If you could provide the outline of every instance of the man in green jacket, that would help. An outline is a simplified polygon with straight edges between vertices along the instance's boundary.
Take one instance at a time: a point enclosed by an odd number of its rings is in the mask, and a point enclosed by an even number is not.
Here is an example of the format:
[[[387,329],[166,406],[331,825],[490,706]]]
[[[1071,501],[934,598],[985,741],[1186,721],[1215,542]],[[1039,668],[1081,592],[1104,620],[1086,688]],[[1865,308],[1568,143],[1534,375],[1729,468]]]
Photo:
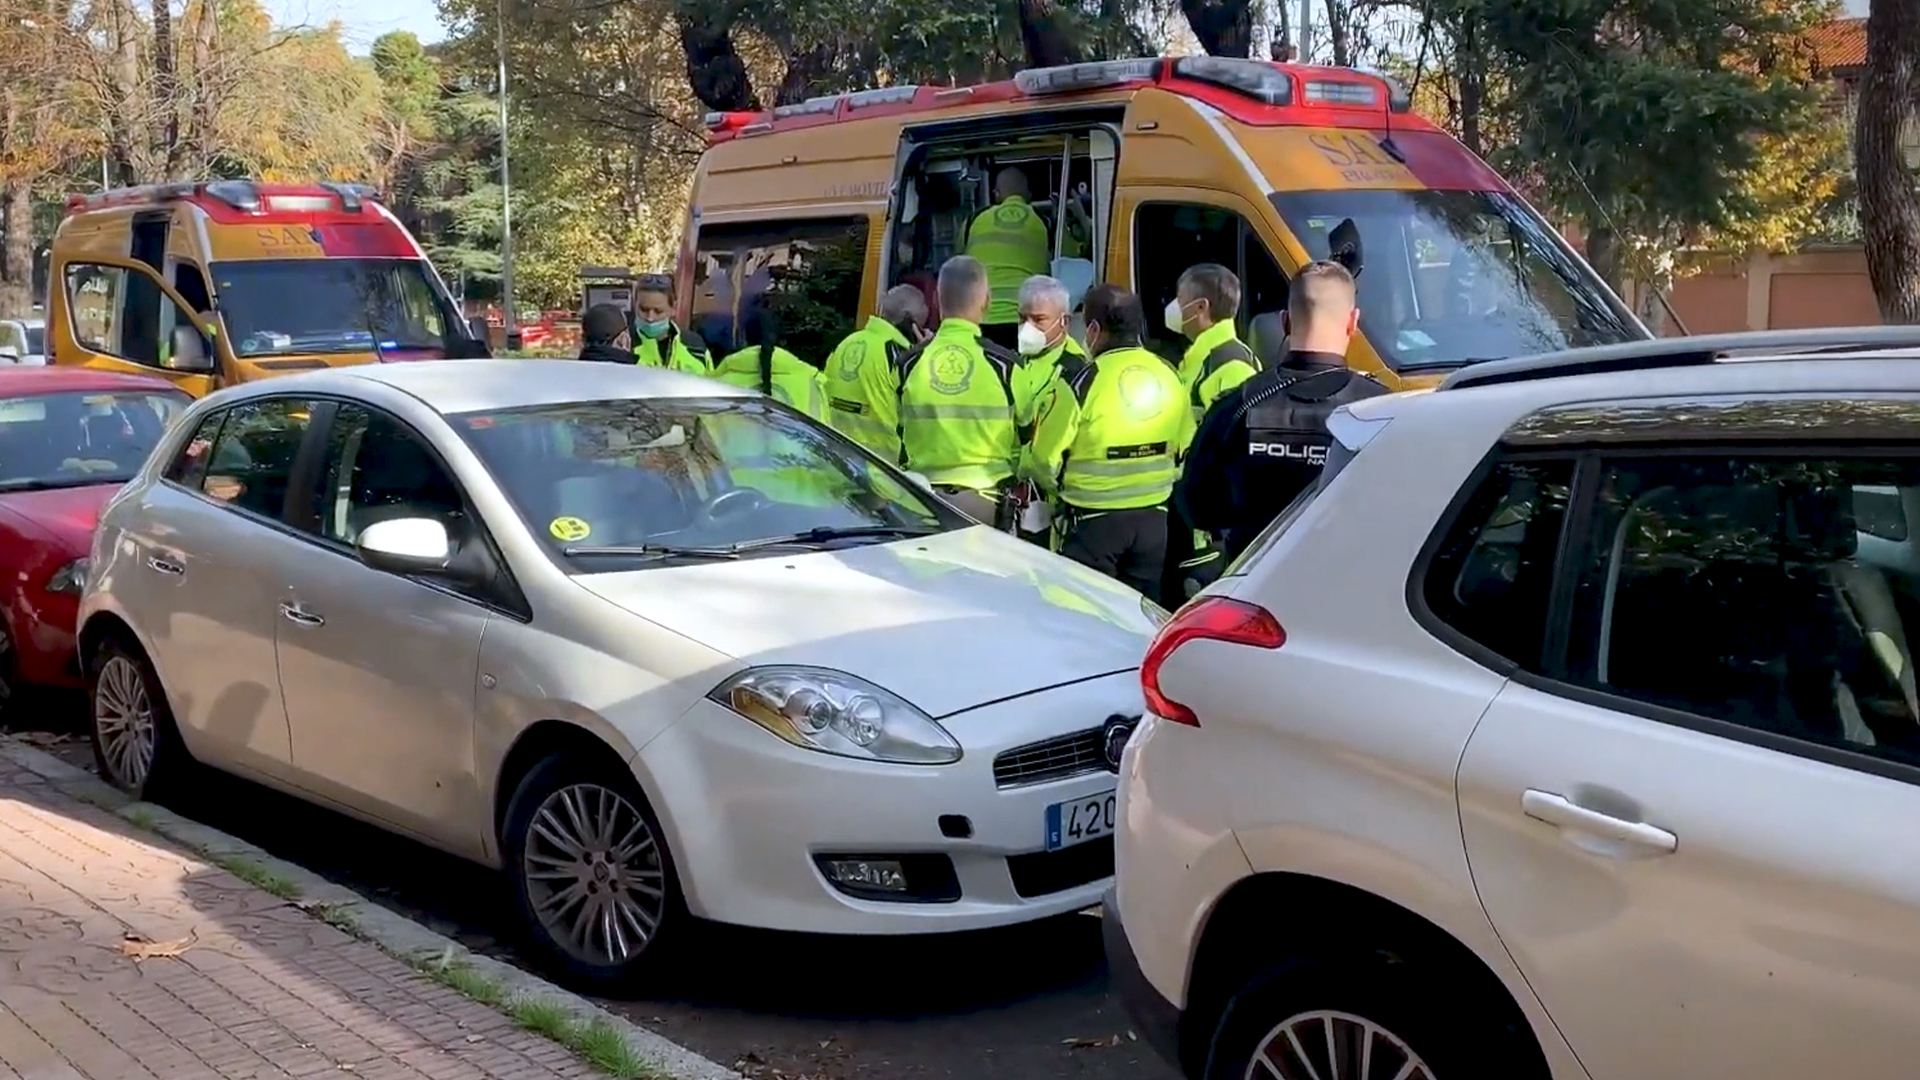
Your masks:
[[[1029,201],[1031,190],[1027,175],[1017,167],[1007,167],[996,175],[994,194],[997,202],[974,218],[967,229],[965,253],[984,264],[992,300],[980,323],[984,336],[1005,348],[1012,349],[1019,322],[1018,293],[1023,282],[1032,276],[1047,273],[1051,262],[1051,234],[1046,222]]]
[[[900,422],[906,467],[924,475],[948,501],[983,524],[1005,525],[1005,490],[1013,474],[1019,446],[1011,383],[1018,357],[983,337],[980,324],[990,300],[987,267],[970,256],[954,256],[938,271],[937,300],[943,319],[932,338],[908,353],[901,365]]]
[[[927,339],[928,308],[924,294],[912,285],[898,285],[881,296],[878,313],[869,317],[865,325],[843,340],[829,357],[824,371],[832,426],[891,463],[899,464],[902,452],[899,425],[900,362],[912,347]]]
[[[1166,327],[1191,341],[1178,367],[1178,374],[1187,394],[1195,428],[1215,399],[1251,378],[1260,368],[1255,353],[1238,339],[1235,323],[1242,297],[1241,282],[1231,270],[1218,264],[1198,264],[1186,270],[1178,280],[1175,298],[1166,305]],[[1188,527],[1175,509],[1172,514],[1161,603],[1172,611],[1225,570],[1222,552],[1207,533]]]

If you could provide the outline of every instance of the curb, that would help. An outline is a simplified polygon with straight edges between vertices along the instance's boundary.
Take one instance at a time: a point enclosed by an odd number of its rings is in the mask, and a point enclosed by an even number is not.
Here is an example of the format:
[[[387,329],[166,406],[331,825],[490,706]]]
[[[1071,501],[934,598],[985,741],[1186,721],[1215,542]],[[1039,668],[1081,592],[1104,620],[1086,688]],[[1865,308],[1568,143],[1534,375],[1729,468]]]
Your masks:
[[[746,1080],[739,1073],[618,1016],[546,980],[497,959],[472,952],[461,944],[390,910],[358,892],[270,854],[256,846],[152,804],[137,802],[92,774],[12,738],[0,734],[0,757],[42,778],[61,793],[106,810],[140,828],[159,835],[215,860],[239,858],[256,864],[299,887],[300,899],[293,904],[313,914],[322,909],[351,911],[349,918],[325,920],[416,967],[431,964],[461,965],[502,988],[507,1001],[550,1003],[581,1024],[603,1025],[617,1031],[644,1064],[674,1080]]]

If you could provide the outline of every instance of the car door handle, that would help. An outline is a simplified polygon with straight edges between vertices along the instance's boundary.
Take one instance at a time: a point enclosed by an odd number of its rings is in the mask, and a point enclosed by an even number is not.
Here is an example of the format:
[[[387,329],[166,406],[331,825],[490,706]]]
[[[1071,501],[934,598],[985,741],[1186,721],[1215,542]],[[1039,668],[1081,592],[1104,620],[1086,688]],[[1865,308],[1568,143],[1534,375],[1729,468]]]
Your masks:
[[[316,627],[324,625],[325,621],[324,617],[307,610],[300,604],[282,602],[280,606],[280,610],[284,617],[289,620],[304,626]]]
[[[1599,837],[1658,853],[1671,853],[1677,849],[1677,838],[1673,833],[1645,823],[1629,821],[1580,806],[1557,794],[1529,789],[1523,793],[1521,803],[1523,812],[1529,817],[1558,827]]]
[[[153,570],[166,575],[177,576],[184,574],[185,567],[177,563],[166,560],[159,557],[149,557],[146,564]]]

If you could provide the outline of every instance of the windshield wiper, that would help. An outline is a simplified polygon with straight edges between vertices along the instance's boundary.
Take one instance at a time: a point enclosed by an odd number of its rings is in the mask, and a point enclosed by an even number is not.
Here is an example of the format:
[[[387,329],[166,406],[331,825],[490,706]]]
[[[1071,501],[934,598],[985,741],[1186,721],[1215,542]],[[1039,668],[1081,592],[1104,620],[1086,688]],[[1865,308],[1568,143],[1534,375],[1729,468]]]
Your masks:
[[[662,558],[679,557],[721,559],[734,559],[740,557],[736,547],[686,546],[655,544],[637,545],[569,545],[561,549],[563,555],[570,557],[594,556],[638,558]]]
[[[933,535],[937,530],[921,526],[882,526],[820,527],[797,533],[748,541],[732,545],[733,551],[747,551],[773,546],[826,543],[834,540],[873,537],[904,537]]]

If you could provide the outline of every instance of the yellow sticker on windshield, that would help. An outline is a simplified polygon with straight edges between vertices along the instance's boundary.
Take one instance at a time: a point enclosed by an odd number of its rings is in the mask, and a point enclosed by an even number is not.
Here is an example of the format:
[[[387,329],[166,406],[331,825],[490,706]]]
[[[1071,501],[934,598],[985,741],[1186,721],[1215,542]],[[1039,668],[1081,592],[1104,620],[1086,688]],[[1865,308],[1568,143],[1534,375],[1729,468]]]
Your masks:
[[[591,526],[585,521],[577,517],[563,516],[555,519],[550,523],[549,530],[552,536],[563,542],[571,543],[586,539],[591,534]]]

